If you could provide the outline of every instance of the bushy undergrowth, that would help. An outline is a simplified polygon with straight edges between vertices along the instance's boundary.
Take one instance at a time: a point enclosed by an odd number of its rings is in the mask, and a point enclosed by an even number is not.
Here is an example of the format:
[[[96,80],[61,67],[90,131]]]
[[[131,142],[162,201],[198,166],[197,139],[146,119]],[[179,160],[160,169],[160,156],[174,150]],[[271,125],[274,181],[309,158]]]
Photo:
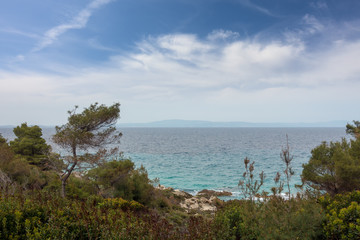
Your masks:
[[[0,200],[0,239],[360,239],[360,192],[358,191],[333,197],[325,196],[316,199],[294,198],[288,201],[278,197],[273,197],[261,202],[242,200],[235,200],[227,202],[214,215],[192,216],[174,210],[170,206],[166,214],[158,209],[149,208],[133,200],[129,201],[121,198],[112,198],[106,199],[100,196],[92,195],[86,200],[69,198],[65,199],[42,192],[36,192],[32,191],[11,195],[2,194]],[[179,221],[172,220],[177,216],[179,217]]]
[[[321,207],[315,200],[295,198],[290,200],[285,200],[278,197],[273,197],[265,201],[261,202],[238,200],[227,202],[224,209],[218,212],[215,218],[215,222],[219,230],[216,236],[220,239],[321,239],[322,234],[322,224],[324,217]]]
[[[139,203],[134,201],[128,201],[120,198],[112,199],[104,199],[100,197],[91,197],[87,201],[70,199],[64,199],[44,194],[38,193],[38,194],[11,196],[2,195],[0,201],[0,239],[199,239],[199,234],[208,230],[204,222],[203,218],[188,218],[183,226],[176,226],[153,210],[149,210]]]
[[[326,215],[326,221],[324,225],[324,230],[326,234],[327,239],[345,239],[349,240],[356,239],[360,239],[360,191],[354,191],[354,192],[338,195],[332,197],[328,195],[320,197],[319,201],[325,211]]]

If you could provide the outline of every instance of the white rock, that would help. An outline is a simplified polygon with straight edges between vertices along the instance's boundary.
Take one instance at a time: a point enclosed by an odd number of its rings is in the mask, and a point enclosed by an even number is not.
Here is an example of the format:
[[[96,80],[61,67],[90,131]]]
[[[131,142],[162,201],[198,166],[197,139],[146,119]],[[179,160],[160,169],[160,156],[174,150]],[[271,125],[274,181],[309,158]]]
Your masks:
[[[174,195],[179,196],[185,197],[188,195],[186,193],[177,189],[175,189],[173,193]]]
[[[216,211],[216,206],[213,206],[211,201],[203,197],[199,198],[194,197],[187,199],[186,199],[181,203],[180,204],[181,207],[187,210],[192,210],[209,211]]]

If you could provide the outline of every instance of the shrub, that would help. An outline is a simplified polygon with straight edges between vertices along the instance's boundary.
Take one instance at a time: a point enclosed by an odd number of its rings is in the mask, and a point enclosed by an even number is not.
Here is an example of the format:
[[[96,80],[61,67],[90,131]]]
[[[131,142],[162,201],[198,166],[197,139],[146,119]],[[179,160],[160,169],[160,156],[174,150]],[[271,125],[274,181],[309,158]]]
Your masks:
[[[118,198],[120,197],[127,200],[134,200],[143,204],[147,204],[151,201],[152,197],[153,186],[151,185],[146,171],[144,167],[140,167],[139,169],[135,169],[135,165],[131,160],[127,159],[117,160],[110,161],[104,164],[97,168],[90,170],[87,175],[89,178],[93,180],[99,190],[99,193],[105,197],[114,197]]]
[[[319,200],[323,207],[326,213],[326,221],[324,225],[324,230],[326,235],[328,239],[360,239],[360,191],[353,191],[353,192],[344,194],[340,194],[333,197],[327,195],[320,198]]]
[[[217,238],[220,239],[305,239],[317,239],[321,238],[323,234],[322,227],[324,216],[322,212],[321,206],[314,201],[309,199],[293,198],[289,200],[285,200],[280,197],[272,197],[263,202],[241,201],[232,201],[225,204],[225,208],[221,210],[216,214],[215,221]]]
[[[244,200],[242,201],[237,200],[233,200],[226,203],[224,208],[216,213],[215,220],[215,228],[216,234],[218,239],[257,239],[259,235],[259,229],[258,227],[260,219],[258,217],[258,206],[256,202]]]
[[[126,211],[127,210],[139,210],[144,208],[145,207],[141,204],[135,201],[128,201],[121,198],[109,198],[111,199],[106,199],[102,202],[98,204],[98,207],[103,209],[105,208],[116,209],[118,208]]]

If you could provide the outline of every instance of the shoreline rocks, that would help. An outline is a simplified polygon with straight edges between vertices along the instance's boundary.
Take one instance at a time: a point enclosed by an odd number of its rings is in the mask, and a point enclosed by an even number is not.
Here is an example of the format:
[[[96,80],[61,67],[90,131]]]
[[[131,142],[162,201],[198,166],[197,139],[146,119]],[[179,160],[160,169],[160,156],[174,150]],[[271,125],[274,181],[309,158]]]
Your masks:
[[[184,201],[180,203],[180,207],[184,208],[186,212],[187,211],[188,212],[192,210],[203,211],[208,211],[213,212],[217,210],[216,204],[219,200],[220,201],[216,196],[213,196],[208,199],[204,197],[196,197],[196,196],[184,200]]]
[[[201,196],[217,196],[215,197],[224,196],[232,196],[232,193],[231,192],[223,191],[217,191],[205,189],[202,190],[196,195]]]
[[[221,192],[212,190],[204,189],[198,193],[194,196],[184,191],[178,189],[174,189],[170,187],[166,187],[162,185],[160,185],[155,188],[163,191],[167,191],[171,193],[171,194],[179,199],[178,202],[179,206],[184,209],[188,213],[193,211],[210,212],[214,212],[218,209],[216,208],[224,202],[217,197],[221,196],[231,196],[233,193],[224,191]]]
[[[177,196],[188,198],[194,197],[192,195],[186,192],[182,191],[178,189],[174,189],[176,190],[173,190],[173,194]]]

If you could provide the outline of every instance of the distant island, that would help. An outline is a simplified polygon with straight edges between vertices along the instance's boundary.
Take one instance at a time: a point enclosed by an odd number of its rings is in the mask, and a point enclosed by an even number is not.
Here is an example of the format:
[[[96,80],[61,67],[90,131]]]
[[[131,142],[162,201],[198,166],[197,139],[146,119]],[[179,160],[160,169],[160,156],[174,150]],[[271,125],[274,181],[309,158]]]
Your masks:
[[[237,127],[344,127],[347,123],[347,121],[340,120],[340,121],[316,122],[306,123],[302,122],[292,123],[283,123],[279,122],[271,123],[263,123],[241,122],[218,122],[195,120],[183,120],[175,119],[173,120],[168,120],[158,121],[146,123],[122,123],[118,124],[118,127],[157,127],[162,128],[172,127],[196,128],[200,128],[202,127],[206,128],[219,127],[230,127],[228,128]]]

